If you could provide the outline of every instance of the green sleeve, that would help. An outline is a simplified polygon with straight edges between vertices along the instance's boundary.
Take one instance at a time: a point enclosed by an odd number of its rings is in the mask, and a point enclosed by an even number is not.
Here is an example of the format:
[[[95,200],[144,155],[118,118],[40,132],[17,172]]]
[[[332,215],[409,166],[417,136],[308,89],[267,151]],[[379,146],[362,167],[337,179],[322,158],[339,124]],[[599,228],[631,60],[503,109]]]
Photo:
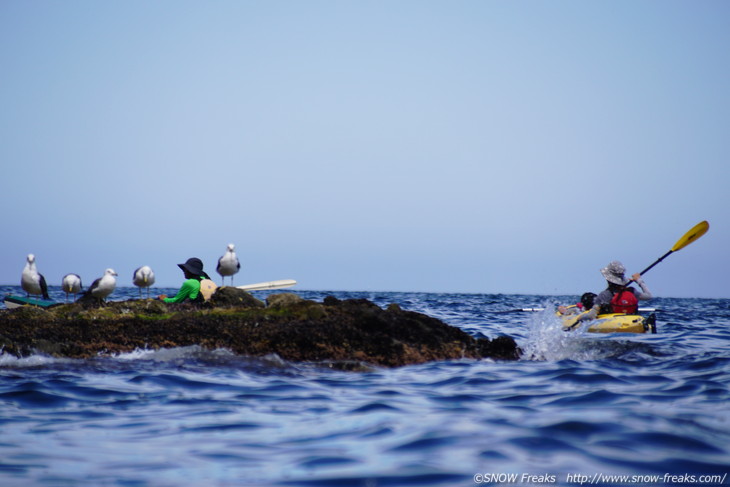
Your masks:
[[[179,303],[185,301],[186,299],[195,300],[199,294],[200,286],[200,281],[196,279],[189,279],[184,282],[176,296],[172,297],[164,298],[163,302],[170,303]]]

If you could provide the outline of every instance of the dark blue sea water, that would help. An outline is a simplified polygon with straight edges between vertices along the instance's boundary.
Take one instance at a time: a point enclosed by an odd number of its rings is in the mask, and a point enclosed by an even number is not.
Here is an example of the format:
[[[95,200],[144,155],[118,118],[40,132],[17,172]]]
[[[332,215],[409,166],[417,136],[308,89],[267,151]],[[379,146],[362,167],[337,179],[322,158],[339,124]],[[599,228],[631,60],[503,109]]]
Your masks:
[[[252,358],[195,347],[130,353],[84,360],[57,359],[38,355],[22,359],[0,354],[0,486],[50,486],[360,486],[601,485],[730,485],[730,299],[656,299],[649,304],[659,309],[657,335],[598,335],[562,332],[552,313],[555,304],[575,302],[577,296],[555,296],[295,291],[301,296],[318,301],[331,294],[341,299],[366,298],[382,306],[394,302],[406,309],[433,315],[476,336],[513,335],[525,352],[524,359],[514,362],[462,360],[362,372],[344,372],[316,364],[288,363],[277,357]],[[137,289],[121,288],[111,296],[117,301],[137,296]],[[516,307],[547,307],[545,312],[512,312]],[[18,287],[0,288],[0,293],[19,292]]]

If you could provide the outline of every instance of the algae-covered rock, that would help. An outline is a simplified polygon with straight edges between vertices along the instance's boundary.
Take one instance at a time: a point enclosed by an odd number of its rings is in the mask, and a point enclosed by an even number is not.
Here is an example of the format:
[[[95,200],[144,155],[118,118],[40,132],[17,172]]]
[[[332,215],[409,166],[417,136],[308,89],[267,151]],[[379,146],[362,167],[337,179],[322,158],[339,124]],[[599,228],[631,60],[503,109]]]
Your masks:
[[[239,354],[260,357],[275,354],[285,360],[303,362],[368,364],[386,366],[397,366],[440,360],[489,357],[501,360],[511,360],[519,357],[520,351],[512,338],[476,339],[460,329],[423,314],[404,310],[393,304],[385,310],[366,300],[339,300],[330,296],[321,303],[302,299],[287,292],[270,298],[268,308],[260,300],[244,298],[240,289],[222,287],[216,294],[219,298],[203,305],[181,304],[170,305],[154,300],[135,300],[107,303],[102,307],[90,308],[77,304],[60,305],[49,309],[25,308],[0,311],[0,346],[7,353],[23,356],[40,351],[54,356],[85,357],[144,349],[197,345],[210,349],[225,348]]]
[[[225,286],[217,288],[210,300],[210,304],[215,307],[240,307],[261,308],[266,307],[264,303],[254,297],[249,293],[243,290],[232,287]]]
[[[293,293],[281,293],[277,294],[273,294],[267,297],[267,306],[271,308],[284,308],[300,303],[304,302],[303,298]]]

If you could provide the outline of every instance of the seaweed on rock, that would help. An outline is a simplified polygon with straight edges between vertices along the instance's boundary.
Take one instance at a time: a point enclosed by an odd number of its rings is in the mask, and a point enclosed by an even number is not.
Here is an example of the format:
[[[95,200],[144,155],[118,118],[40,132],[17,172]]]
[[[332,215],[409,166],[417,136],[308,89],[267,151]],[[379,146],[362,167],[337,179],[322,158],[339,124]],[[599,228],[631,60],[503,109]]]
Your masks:
[[[263,356],[274,353],[285,360],[297,362],[358,362],[391,367],[442,360],[492,358],[500,360],[517,360],[521,352],[512,338],[504,336],[495,339],[475,338],[460,329],[423,314],[404,310],[394,304],[383,309],[367,300],[342,300],[329,296],[321,303],[303,299],[292,293],[269,295],[268,306],[244,291],[223,287],[215,294],[209,303],[199,306],[188,304],[170,305],[154,300],[133,300],[120,302],[64,304],[45,309],[29,307],[0,311],[0,345],[5,353],[23,356],[39,352],[57,356],[81,358],[146,349],[199,345],[208,349],[225,348],[242,355]]]

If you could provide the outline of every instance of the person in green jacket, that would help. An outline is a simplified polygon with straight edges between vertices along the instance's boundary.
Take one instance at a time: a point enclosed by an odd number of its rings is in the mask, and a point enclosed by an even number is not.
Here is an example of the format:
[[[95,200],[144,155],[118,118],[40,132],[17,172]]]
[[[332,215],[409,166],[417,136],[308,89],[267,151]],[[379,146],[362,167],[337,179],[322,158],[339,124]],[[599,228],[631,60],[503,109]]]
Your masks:
[[[203,269],[203,262],[198,258],[193,257],[188,259],[184,264],[177,264],[184,273],[185,280],[177,294],[173,297],[168,297],[165,295],[160,295],[158,298],[167,303],[179,303],[187,301],[198,302],[202,302],[202,295],[200,294],[201,280],[210,278]]]

